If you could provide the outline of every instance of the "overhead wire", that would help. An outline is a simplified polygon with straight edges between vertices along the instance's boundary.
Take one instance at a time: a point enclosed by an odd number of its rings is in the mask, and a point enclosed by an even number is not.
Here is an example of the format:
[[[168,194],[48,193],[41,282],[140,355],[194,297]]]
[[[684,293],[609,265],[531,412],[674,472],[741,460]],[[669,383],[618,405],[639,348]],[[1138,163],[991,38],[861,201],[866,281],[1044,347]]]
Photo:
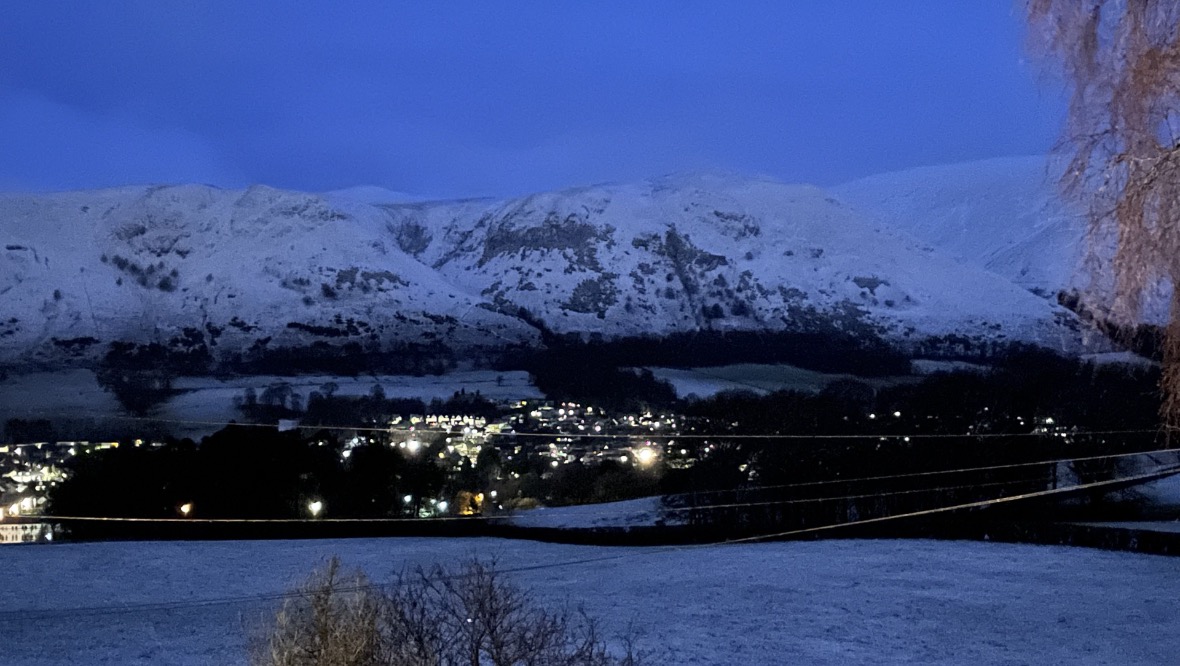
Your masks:
[[[1096,489],[1131,482],[1152,480],[1180,472],[1180,466],[1169,466],[1149,472],[1116,479],[1078,484],[1052,489],[870,518],[860,518],[842,522],[703,543],[629,550],[625,552],[589,558],[581,558],[500,569],[496,569],[497,573],[512,574],[559,568],[666,553],[778,540],[845,528],[952,512],[1084,490]],[[311,596],[315,591],[295,590],[291,591],[179,601],[50,609],[20,609],[0,612],[0,620],[41,621],[74,617],[118,614],[142,612],[153,613],[247,603],[263,603]],[[404,583],[404,579],[393,583],[378,583],[339,588],[338,592],[353,592],[374,589],[382,589]],[[438,580],[462,578],[473,574],[461,572],[442,576]]]
[[[759,434],[718,432],[714,433],[663,433],[654,431],[639,433],[559,432],[552,433],[528,432],[480,432],[479,436],[489,438],[532,438],[618,439],[761,440],[869,440],[876,441],[896,439],[984,439],[999,438],[1071,436],[1107,436],[1141,434],[1158,434],[1165,432],[1160,428],[1136,429],[1076,430],[1061,432],[1038,431],[1009,433],[991,432],[937,433],[926,432],[822,434],[772,433]],[[464,433],[450,429],[339,424],[319,425],[292,424],[286,427],[275,423],[188,419],[82,412],[91,418],[180,425],[219,426],[223,427],[278,428],[306,431],[343,431],[409,435],[455,435]]]
[[[498,521],[510,521],[514,515],[494,514],[467,516],[437,516],[422,518],[392,517],[368,518],[258,518],[138,517],[49,515],[27,516],[29,520],[48,521],[201,524],[349,524],[412,523]],[[1043,474],[1013,480],[867,493],[828,496],[816,498],[775,499],[758,502],[695,505],[690,507],[664,506],[661,510],[668,512],[708,511],[721,509],[848,500],[964,489],[1013,485],[1040,480]],[[942,474],[987,471],[1072,462],[1154,455],[1162,453],[1180,452],[1180,447],[1138,452],[1069,458],[925,472],[867,477],[833,481],[829,483],[851,483],[869,480],[888,480]],[[676,493],[665,496],[676,498],[726,493],[735,495],[803,487],[813,487],[830,482],[799,482],[801,483],[746,487],[729,490]],[[584,507],[603,505],[611,502],[598,502],[546,509],[546,518],[575,515],[582,512]]]

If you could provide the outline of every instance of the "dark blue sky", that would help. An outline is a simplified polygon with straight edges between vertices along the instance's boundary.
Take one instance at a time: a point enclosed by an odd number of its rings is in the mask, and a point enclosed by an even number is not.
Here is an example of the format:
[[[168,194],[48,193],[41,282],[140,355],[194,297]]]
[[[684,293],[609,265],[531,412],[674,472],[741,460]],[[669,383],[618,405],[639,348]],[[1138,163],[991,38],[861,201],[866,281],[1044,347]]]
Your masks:
[[[1022,48],[1023,26],[1018,4],[1004,0],[867,0],[568,2],[221,1],[39,1],[6,3],[0,11],[0,189],[58,189],[152,182],[200,182],[228,186],[258,183],[317,191],[365,183],[436,196],[505,195],[606,180],[628,180],[685,169],[716,168],[769,174],[785,180],[829,184],[890,169],[1048,150],[1056,134],[1062,106],[1056,94],[1042,91]]]

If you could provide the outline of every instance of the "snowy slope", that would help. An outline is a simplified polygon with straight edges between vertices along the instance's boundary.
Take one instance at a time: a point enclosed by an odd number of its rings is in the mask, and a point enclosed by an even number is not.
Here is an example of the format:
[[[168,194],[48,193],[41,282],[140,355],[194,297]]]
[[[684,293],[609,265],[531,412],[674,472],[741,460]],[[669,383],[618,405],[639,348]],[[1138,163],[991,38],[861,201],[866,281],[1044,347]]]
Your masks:
[[[509,311],[522,306],[540,315],[557,331],[598,331],[606,334],[663,333],[711,328],[794,329],[823,324],[854,331],[873,330],[897,337],[959,333],[1035,341],[1060,347],[1072,341],[1074,333],[1060,323],[1071,316],[990,272],[958,263],[920,242],[861,215],[818,188],[722,174],[684,174],[632,184],[606,185],[540,194],[508,201],[385,207],[397,219],[389,226],[402,248],[467,290],[477,290]]]
[[[361,185],[327,192],[323,193],[324,198],[330,201],[350,201],[375,205],[414,202],[424,201],[425,198],[403,192],[390,190],[379,186],[369,185]]]
[[[352,339],[367,345],[447,338],[457,345],[534,340],[536,332],[519,321],[477,307],[484,299],[456,288],[436,272],[407,256],[386,238],[381,211],[362,204],[343,212],[317,196],[255,186],[241,192],[198,186],[124,188],[45,195],[1,195],[0,298],[4,299],[0,344],[7,356],[80,350],[109,340],[164,341],[188,326],[222,349],[242,349],[265,338],[273,345]]]
[[[472,556],[498,556],[501,568],[567,564],[520,573],[514,579],[546,602],[578,604],[604,621],[607,634],[621,633],[633,621],[642,632],[640,647],[657,651],[650,664],[1117,664],[1124,666],[1173,663],[1180,650],[1180,617],[1176,604],[1180,575],[1175,558],[1071,548],[943,541],[822,541],[650,550],[575,546],[489,539],[355,539],[336,541],[106,543],[0,547],[9,576],[0,588],[0,662],[27,665],[245,664],[245,637],[273,608],[273,602],[250,601],[249,597],[287,589],[333,554],[379,580],[409,564],[455,563]],[[185,603],[229,597],[237,601],[191,606]],[[182,602],[171,607],[135,608],[136,604]],[[73,615],[60,609],[102,607]]]
[[[1045,157],[1016,157],[920,168],[872,176],[832,188],[837,197],[864,212],[947,253],[969,265],[984,268],[1029,289],[1035,289],[1051,295],[1077,284],[1084,247],[1085,223],[1077,211],[1069,208],[1058,194],[1055,171]]]
[[[304,194],[257,186],[242,191],[200,186],[138,187],[41,195],[0,195],[0,363],[92,355],[111,340],[168,341],[183,333],[206,338],[216,356],[258,346],[356,343],[372,350],[400,342],[441,342],[458,349],[537,342],[538,330],[520,318],[522,308],[555,331],[611,336],[719,329],[774,330],[842,330],[908,340],[953,333],[992,339],[1031,341],[1071,351],[1079,344],[1072,315],[986,270],[961,264],[920,242],[857,212],[818,188],[722,174],[703,173],[553,192],[505,201],[482,200],[371,204],[361,196]]]

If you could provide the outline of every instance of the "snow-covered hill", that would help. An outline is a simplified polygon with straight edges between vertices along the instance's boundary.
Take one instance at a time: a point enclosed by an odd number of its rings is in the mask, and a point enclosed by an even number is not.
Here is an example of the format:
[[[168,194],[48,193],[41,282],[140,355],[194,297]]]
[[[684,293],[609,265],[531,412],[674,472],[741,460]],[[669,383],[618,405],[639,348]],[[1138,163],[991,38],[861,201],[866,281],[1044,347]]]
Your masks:
[[[861,211],[919,239],[969,265],[987,269],[1026,288],[1050,295],[1078,284],[1084,247],[1085,223],[1078,211],[1070,209],[1058,194],[1056,169],[1043,157],[1016,157],[920,168],[873,176],[832,188],[833,194]]]
[[[381,210],[360,203],[344,211],[317,196],[256,186],[240,192],[200,186],[130,188],[45,195],[8,195],[0,197],[3,237],[0,258],[0,296],[4,304],[0,325],[0,347],[7,358],[85,350],[110,340],[165,341],[185,328],[193,329],[217,350],[239,350],[256,344],[297,345],[316,340],[331,342],[354,341],[365,346],[446,339],[457,346],[484,344],[493,341],[524,342],[535,340],[536,331],[518,320],[479,308],[484,299],[458,289],[436,272],[401,252],[387,235]]]
[[[470,202],[386,207],[394,220],[389,226],[401,249],[438,270],[452,282],[509,308],[519,306],[542,315],[555,330],[618,333],[662,333],[709,328],[778,329],[803,327],[820,320],[849,330],[874,329],[896,337],[993,330],[996,335],[1060,345],[1072,334],[1060,324],[1069,316],[993,273],[960,264],[927,245],[872,220],[815,187],[707,173],[675,176],[631,184],[607,185],[540,194],[504,202]]]
[[[439,341],[457,349],[538,342],[538,330],[520,315],[558,331],[617,335],[658,334],[706,329],[785,330],[836,329],[908,340],[951,333],[1075,348],[1079,340],[1072,315],[991,272],[964,264],[849,207],[818,188],[710,173],[546,193],[505,201],[368,203],[363,197],[305,194],[257,186],[241,191],[198,186],[138,187],[41,195],[0,195],[0,361],[50,360],[92,354],[111,340],[166,341],[180,334],[204,337],[216,355],[265,346],[357,343],[368,349],[386,349],[394,343]]]

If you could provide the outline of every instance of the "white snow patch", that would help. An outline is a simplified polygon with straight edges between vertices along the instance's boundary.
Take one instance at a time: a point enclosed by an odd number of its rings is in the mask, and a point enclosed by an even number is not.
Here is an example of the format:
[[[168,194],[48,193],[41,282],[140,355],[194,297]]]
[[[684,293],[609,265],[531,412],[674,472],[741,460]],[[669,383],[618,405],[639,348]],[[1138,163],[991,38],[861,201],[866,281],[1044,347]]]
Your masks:
[[[911,363],[911,371],[919,375],[929,375],[942,372],[986,372],[989,367],[978,364],[963,361],[932,359],[914,359]]]
[[[1082,361],[1090,362],[1100,365],[1123,365],[1144,368],[1148,367],[1159,366],[1157,362],[1129,351],[1122,351],[1120,352],[1113,352],[1086,354],[1081,356]]]
[[[631,500],[561,507],[543,507],[527,510],[520,510],[510,516],[508,520],[515,525],[525,527],[577,529],[608,527],[629,527],[652,526],[660,524],[675,524],[683,521],[675,518],[665,519],[662,512],[661,497],[657,496]]]
[[[648,368],[656,378],[671,383],[678,396],[683,397],[694,395],[699,398],[708,398],[724,391],[751,391],[760,395],[779,391],[817,392],[833,382],[841,380],[852,380],[866,383],[877,387],[915,381],[913,377],[862,377],[846,374],[823,373],[789,365],[765,364],[736,364],[732,365],[696,368],[672,368],[654,367]]]
[[[1180,520],[1157,520],[1153,521],[1124,521],[1102,522],[1087,522],[1078,524],[1090,526],[1137,530],[1152,532],[1180,533]]]
[[[168,425],[168,430],[178,436],[198,437],[219,430],[223,422],[244,420],[234,401],[251,388],[259,395],[270,384],[285,382],[306,401],[313,390],[323,392],[323,386],[330,382],[338,385],[335,394],[341,396],[359,396],[368,394],[379,384],[388,398],[447,399],[460,390],[480,394],[492,400],[535,399],[543,396],[524,371],[501,372],[480,370],[417,377],[395,375],[351,376],[308,375],[291,377],[277,376],[247,376],[224,380],[211,377],[179,377],[173,384],[180,393],[161,406],[153,417],[177,422]],[[0,418],[84,419],[89,421],[118,423],[123,412],[111,394],[103,390],[89,369],[9,376],[8,380],[0,384]],[[186,421],[210,423],[182,423]]]

